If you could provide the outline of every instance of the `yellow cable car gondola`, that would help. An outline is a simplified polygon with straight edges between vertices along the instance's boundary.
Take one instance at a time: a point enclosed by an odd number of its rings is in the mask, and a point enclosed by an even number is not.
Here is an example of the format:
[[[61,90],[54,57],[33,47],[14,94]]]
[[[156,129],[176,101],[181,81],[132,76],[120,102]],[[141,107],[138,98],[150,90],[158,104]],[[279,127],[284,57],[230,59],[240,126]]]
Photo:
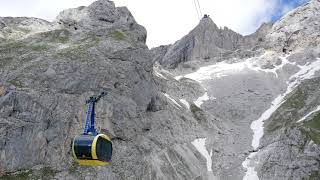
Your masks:
[[[86,101],[87,106],[88,104],[85,126],[83,134],[75,137],[72,143],[72,154],[74,159],[78,164],[88,166],[103,166],[111,164],[112,150],[112,143],[109,137],[104,134],[98,133],[94,126],[95,114],[95,105],[102,97],[106,95],[106,93],[102,93],[97,97],[90,97],[90,99]]]

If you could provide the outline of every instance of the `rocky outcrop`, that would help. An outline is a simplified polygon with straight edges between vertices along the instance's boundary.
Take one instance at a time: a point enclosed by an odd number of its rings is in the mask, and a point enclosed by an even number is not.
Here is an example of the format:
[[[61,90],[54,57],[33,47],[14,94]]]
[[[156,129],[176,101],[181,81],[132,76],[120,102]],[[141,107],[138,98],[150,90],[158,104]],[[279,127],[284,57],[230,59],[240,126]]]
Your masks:
[[[319,159],[320,155],[319,138],[320,137],[319,130],[319,112],[314,111],[320,103],[319,100],[319,85],[320,81],[319,77],[317,77],[304,82],[293,91],[289,96],[287,100],[270,118],[267,122],[265,128],[266,133],[264,137],[261,145],[263,148],[260,154],[260,163],[257,168],[259,171],[259,176],[262,179],[284,179],[304,179],[302,178],[317,179],[319,176]],[[302,119],[304,121],[298,121]],[[308,114],[313,111],[313,113]]]
[[[319,72],[317,72],[312,79],[306,80],[299,85],[293,92],[286,97],[286,101],[278,108],[266,122],[265,127],[265,134],[262,139],[261,146],[262,148],[260,153],[258,153],[259,163],[256,168],[258,171],[260,179],[318,179],[320,167],[319,161],[320,153],[319,145],[320,129],[318,125],[320,121],[318,117],[319,113],[317,109],[319,105]],[[290,61],[295,62],[301,66],[307,65],[313,62],[320,57],[319,37],[319,17],[320,0],[313,0],[308,3],[290,12],[274,25],[271,33],[267,37],[275,49],[293,53],[289,58]]]
[[[20,17],[16,18],[10,17],[0,17],[0,37],[1,41],[12,40],[21,39],[33,34],[47,31],[52,30],[54,29],[54,25],[44,20],[36,18],[32,18]]]
[[[263,24],[254,34],[247,36],[243,36],[225,27],[221,29],[214,23],[210,17],[204,17],[196,27],[187,35],[172,45],[159,47],[153,49],[154,53],[158,55],[154,60],[160,62],[164,67],[172,69],[177,67],[180,64],[190,61],[203,61],[218,62],[232,57],[247,58],[254,55],[256,50],[265,46],[266,34],[270,31],[272,24]]]
[[[86,32],[94,33],[96,36],[101,37],[106,36],[106,30],[112,31],[113,30],[115,31],[121,29],[125,34],[114,32],[114,36],[121,38],[125,35],[130,35],[131,41],[139,41],[145,43],[147,35],[147,33],[144,27],[136,23],[134,18],[126,7],[115,7],[114,2],[110,1],[97,1],[86,7],[81,7],[73,9],[69,9],[61,12],[57,17],[55,21],[57,23],[63,28],[65,28],[75,32],[79,31],[83,33],[88,33]]]
[[[284,51],[289,52],[306,50],[317,47],[319,44],[319,23],[320,25],[319,18],[319,0],[311,0],[310,2],[300,7],[295,10],[290,12],[281,19],[274,24],[271,31],[267,36],[267,39],[270,43],[270,47],[271,47],[280,51]]]
[[[186,36],[172,45],[159,47],[152,50],[156,55],[154,59],[179,77],[190,78],[199,82],[209,96],[201,107],[202,111],[220,119],[213,123],[219,127],[219,133],[208,134],[206,144],[209,153],[212,148],[212,170],[217,177],[223,179],[239,179],[251,177],[263,179],[319,179],[319,136],[318,117],[319,107],[317,86],[319,79],[318,63],[320,59],[318,15],[320,4],[319,0],[314,0],[290,12],[281,19],[273,24],[264,24],[254,33],[248,36],[237,35],[218,28],[208,19],[202,19],[198,26]],[[252,127],[255,131],[260,128],[251,122],[264,118],[270,113],[270,118],[265,119],[262,126],[264,134],[257,149],[250,147],[250,133]],[[226,47],[219,43],[223,36]],[[210,58],[205,58],[208,53],[212,53]],[[277,109],[273,109],[279,102],[280,106]],[[216,32],[220,32],[219,37],[214,36]],[[243,164],[246,157],[249,163]],[[289,89],[293,91],[285,96]],[[245,172],[245,174],[239,175],[239,172]],[[240,166],[241,162],[245,170]],[[278,102],[279,98],[283,99]]]
[[[230,50],[235,50],[238,39],[242,36],[228,29],[220,30],[214,22],[208,17],[201,20],[198,26],[194,29],[187,35],[173,45],[169,46],[166,52],[159,62],[164,66],[168,68],[174,68],[178,66],[178,64],[192,60],[197,59],[208,59],[219,56],[221,53],[221,49]]]

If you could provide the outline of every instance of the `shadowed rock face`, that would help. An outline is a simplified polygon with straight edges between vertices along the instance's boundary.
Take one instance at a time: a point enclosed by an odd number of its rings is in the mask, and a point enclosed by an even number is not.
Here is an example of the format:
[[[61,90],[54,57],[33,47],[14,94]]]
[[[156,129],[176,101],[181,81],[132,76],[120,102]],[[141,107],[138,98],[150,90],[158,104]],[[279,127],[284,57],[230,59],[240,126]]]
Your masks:
[[[318,29],[320,1],[314,0],[290,13],[274,24],[264,24],[253,35],[243,36],[226,28],[219,29],[210,18],[203,18],[195,29],[173,45],[163,46],[149,50],[145,43],[147,35],[145,28],[138,24],[126,7],[115,7],[113,2],[106,0],[99,0],[89,6],[65,10],[58,15],[55,21],[49,22],[35,18],[0,18],[0,179],[173,179],[214,179],[238,180],[243,178],[246,170],[241,164],[249,154],[258,150],[251,147],[252,136],[251,123],[267,110],[275,98],[286,91],[290,82],[297,82],[297,86],[284,98],[285,102],[265,120],[263,136],[260,140],[259,152],[251,160],[260,179],[319,179],[319,123],[318,112],[311,113],[319,104],[319,71],[315,73],[307,79],[300,78],[314,69],[312,69],[295,77],[296,73],[302,72],[303,68],[320,60],[319,33]],[[81,167],[72,162],[70,147],[72,138],[81,133],[84,125],[85,108],[83,104],[88,97],[103,91],[110,93],[97,104],[97,127],[103,130],[107,129],[113,142],[114,152],[111,167]],[[199,138],[206,138],[203,148],[212,159],[211,169],[207,166],[208,161],[191,142]],[[295,123],[301,118],[307,115],[305,122]],[[283,54],[284,47],[291,54]]]

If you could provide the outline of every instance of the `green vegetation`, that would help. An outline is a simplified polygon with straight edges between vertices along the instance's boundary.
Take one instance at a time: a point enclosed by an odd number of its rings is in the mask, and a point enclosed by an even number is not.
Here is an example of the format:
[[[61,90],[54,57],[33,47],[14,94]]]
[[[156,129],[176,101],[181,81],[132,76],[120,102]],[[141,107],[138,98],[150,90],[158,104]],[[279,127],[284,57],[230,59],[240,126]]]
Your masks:
[[[320,171],[313,171],[309,177],[309,179],[307,180],[319,180],[320,178]]]
[[[13,173],[8,173],[1,177],[0,178],[2,180],[36,180],[40,179],[45,180],[53,179],[54,176],[57,172],[48,167],[45,167],[39,170],[27,170],[19,172]]]
[[[313,140],[316,144],[320,144],[320,113],[319,113],[315,116],[314,116],[312,120],[303,122],[302,127],[301,125],[300,131],[309,139]]]
[[[192,81],[194,80],[184,77],[183,77],[179,79],[179,81],[184,82],[184,81],[187,82]]]
[[[203,113],[203,110],[194,104],[192,104],[194,103],[190,104],[190,109],[193,114],[193,117],[200,122],[203,121],[207,120],[206,119],[206,118]]]
[[[316,129],[320,131],[320,113],[317,113],[313,118],[312,120],[308,121],[307,121],[303,124],[307,127]]]
[[[190,103],[190,109],[193,114],[197,113],[198,112],[202,112],[202,109],[197,106],[196,105],[192,103],[191,105]]]
[[[68,30],[64,29],[59,29],[57,30],[56,30],[40,33],[41,40],[45,39],[46,40],[50,42],[57,43],[66,43],[70,38],[71,33]]]
[[[86,44],[90,46],[95,46],[99,44],[101,40],[102,39],[100,39],[94,35],[90,35],[74,43],[77,45]]]
[[[39,174],[41,178],[52,179],[52,177],[54,177],[57,172],[57,171],[54,170],[49,167],[46,167],[42,168],[39,172],[39,173],[38,175],[37,173],[35,174],[39,176]]]
[[[276,112],[280,114],[276,114],[272,116],[271,115],[271,120],[266,122],[266,123],[265,127],[267,132],[272,132],[280,128],[285,127],[290,127],[290,126],[292,123],[292,119],[288,118],[286,119],[278,112]]]
[[[299,117],[298,112],[301,109],[306,105],[305,101],[307,98],[307,93],[303,91],[299,86],[293,93],[280,107],[271,117],[269,121],[267,121],[265,126],[267,132],[272,132],[280,128],[285,127],[291,127],[296,125],[297,117]]]
[[[40,51],[44,51],[49,49],[50,47],[48,45],[40,44],[28,44],[24,42],[20,41],[10,41],[12,42],[5,43],[0,46],[0,53],[7,53],[18,52],[22,50],[27,50]]]
[[[22,88],[23,86],[23,85],[19,80],[13,79],[11,80],[8,81],[8,82],[13,85],[19,88]]]
[[[22,32],[26,34],[30,33],[32,31],[29,29],[18,27],[16,27],[17,30]]]
[[[13,58],[11,57],[3,57],[5,58],[0,58],[0,67],[3,67],[9,65],[13,60]]]
[[[31,50],[36,51],[45,51],[49,49],[50,48],[46,45],[30,45],[28,46]]]
[[[272,132],[280,128],[298,128],[306,139],[306,141],[312,140],[315,144],[320,144],[320,112],[312,115],[312,119],[306,120],[300,123],[296,123],[302,115],[298,111],[307,106],[305,102],[308,98],[308,95],[311,94],[318,89],[318,85],[319,79],[313,79],[315,80],[306,81],[303,85],[298,87],[281,106],[270,118],[270,120],[266,121],[265,127],[267,133]],[[309,107],[313,105],[308,105]]]
[[[59,50],[58,53],[56,55],[58,58],[63,57],[71,58],[71,59],[75,58],[77,59],[80,57],[84,58],[87,53],[89,48],[97,46],[100,42],[101,40],[97,37],[93,35],[90,35],[86,37],[75,42],[70,45],[72,46]]]
[[[77,175],[78,174],[77,169],[78,165],[74,162],[71,162],[73,163],[69,166],[68,171],[69,173],[73,175]]]
[[[303,108],[305,105],[305,100],[307,99],[307,95],[302,89],[298,87],[296,91],[294,93],[282,106],[283,106],[289,109],[293,108],[298,110],[299,109]]]
[[[5,176],[0,177],[0,179],[5,180],[17,180],[17,179],[21,180],[25,180],[34,179],[30,176],[32,176],[32,171],[23,171],[23,172],[8,174],[10,173],[3,175]]]
[[[15,49],[26,48],[27,48],[27,47],[26,43],[19,41],[11,41],[11,42],[3,44],[3,49],[6,49],[14,51]]]
[[[115,39],[120,41],[121,40],[125,40],[127,36],[126,35],[123,31],[117,30],[116,30],[112,32],[108,35],[110,36],[114,38],[115,38]]]
[[[32,37],[32,43],[28,43],[20,40],[15,40],[4,43],[0,45],[0,53],[7,53],[5,54],[11,53],[15,53],[17,56],[21,53],[25,53],[26,51],[30,51],[30,50],[38,52],[45,51],[50,49],[50,46],[44,42],[61,43],[66,43],[70,38],[70,34],[71,34],[68,30],[62,29],[64,30],[56,30],[47,32],[39,33],[39,36],[35,37]]]

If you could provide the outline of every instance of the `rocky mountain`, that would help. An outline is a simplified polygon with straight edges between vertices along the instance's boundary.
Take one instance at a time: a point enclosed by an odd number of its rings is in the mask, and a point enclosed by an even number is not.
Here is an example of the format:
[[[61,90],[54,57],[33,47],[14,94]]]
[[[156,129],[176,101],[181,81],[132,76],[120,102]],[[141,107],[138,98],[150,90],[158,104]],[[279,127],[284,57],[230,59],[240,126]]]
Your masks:
[[[203,60],[213,62],[219,62],[232,57],[243,58],[247,58],[253,56],[255,52],[259,47],[264,45],[265,37],[267,33],[271,28],[273,24],[263,24],[257,31],[257,32],[248,36],[243,36],[225,27],[221,29],[215,24],[209,16],[205,16],[195,28],[187,35],[172,45],[158,47],[153,49],[154,54],[158,55],[156,59],[160,64],[167,68],[171,69],[175,68],[180,64],[185,65],[190,61],[199,60]]]
[[[320,76],[320,0],[313,0],[290,12],[274,24],[268,23],[262,25],[257,32],[247,36],[243,36],[227,28],[220,29],[209,17],[204,17],[196,27],[187,35],[173,44],[162,46],[149,50],[145,43],[147,36],[145,28],[138,24],[126,7],[115,7],[113,2],[106,0],[98,0],[89,6],[65,10],[52,22],[34,18],[21,18],[4,17],[0,18],[0,179],[174,179],[219,180],[258,179],[262,180],[313,179],[320,179],[320,129],[319,124],[320,100],[319,96]],[[86,98],[102,91],[108,91],[108,95],[97,106],[97,126],[103,130],[107,129],[113,142],[114,150],[111,167],[81,167],[72,161],[70,145],[72,138],[81,133],[84,125],[85,107],[83,106]]]
[[[154,77],[152,55],[145,44],[146,36],[146,30],[136,22],[126,7],[115,7],[114,3],[110,1],[100,0],[87,7],[66,10],[60,13],[54,23],[34,18],[17,18],[5,17],[1,18],[0,69],[0,165],[1,179],[134,179],[138,177],[144,179],[194,178],[207,176],[204,159],[190,142],[204,132],[196,119],[186,112],[183,105],[178,106],[171,101],[166,93],[166,86],[164,82],[157,81]],[[106,90],[109,94],[97,106],[97,126],[101,129],[107,129],[111,135],[114,147],[113,164],[108,167],[90,168],[77,166],[72,160],[70,147],[72,138],[81,133],[84,125],[85,108],[84,104],[86,99],[91,95],[99,93]],[[180,88],[189,85],[178,82],[174,85]],[[174,177],[173,172],[179,172]],[[169,166],[172,161],[173,167]]]
[[[199,98],[206,101],[201,105],[201,110],[220,120],[214,124],[220,128],[219,134],[207,134],[205,144],[211,161],[213,174],[219,179],[319,179],[319,158],[320,152],[318,140],[320,136],[317,115],[319,108],[317,84],[319,80],[320,59],[319,36],[319,15],[320,1],[313,0],[289,13],[273,24],[263,24],[254,34],[247,36],[242,36],[227,29],[220,29],[208,17],[201,20],[198,26],[187,35],[172,45],[164,46],[152,49],[156,61],[175,75],[177,80],[191,79],[197,81],[205,90],[204,94]],[[245,171],[244,175],[238,174]]]

